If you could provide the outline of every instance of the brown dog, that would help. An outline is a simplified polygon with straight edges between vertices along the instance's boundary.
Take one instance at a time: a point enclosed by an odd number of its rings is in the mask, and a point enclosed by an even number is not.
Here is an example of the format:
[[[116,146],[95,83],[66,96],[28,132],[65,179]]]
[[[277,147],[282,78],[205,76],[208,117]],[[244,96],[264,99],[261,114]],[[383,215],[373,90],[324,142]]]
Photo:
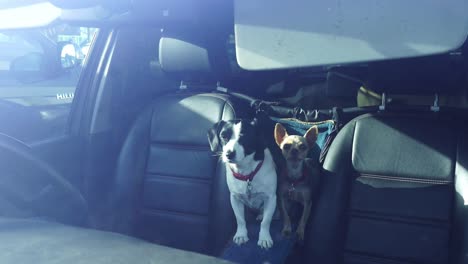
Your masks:
[[[301,242],[304,238],[304,232],[311,209],[312,203],[312,196],[318,187],[319,176],[318,169],[313,167],[311,160],[306,158],[311,147],[315,144],[318,133],[318,129],[315,125],[307,131],[304,136],[292,135],[288,135],[285,128],[281,124],[277,123],[275,127],[274,136],[276,142],[281,149],[286,162],[286,166],[279,175],[278,182],[278,189],[279,207],[283,217],[283,235],[287,236],[292,232],[291,221],[288,212],[288,208],[291,201],[298,202],[303,205],[303,210],[301,218],[296,231],[297,236]]]

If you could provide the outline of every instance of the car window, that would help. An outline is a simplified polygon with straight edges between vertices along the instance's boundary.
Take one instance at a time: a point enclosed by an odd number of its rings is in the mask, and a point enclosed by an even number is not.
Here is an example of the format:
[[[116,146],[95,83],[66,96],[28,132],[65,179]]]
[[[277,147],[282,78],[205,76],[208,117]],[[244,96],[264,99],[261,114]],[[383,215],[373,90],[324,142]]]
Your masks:
[[[83,64],[89,51],[90,45],[97,30],[96,28],[61,25],[57,25],[52,27],[35,29],[0,31],[0,132],[29,143],[60,136],[65,133],[71,105]]]

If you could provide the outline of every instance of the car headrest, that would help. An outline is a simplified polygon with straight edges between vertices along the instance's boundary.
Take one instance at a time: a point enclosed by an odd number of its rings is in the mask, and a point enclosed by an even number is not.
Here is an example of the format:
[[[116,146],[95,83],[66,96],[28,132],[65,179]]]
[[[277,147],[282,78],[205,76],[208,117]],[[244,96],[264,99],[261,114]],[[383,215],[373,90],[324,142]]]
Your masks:
[[[464,86],[466,81],[466,69],[461,54],[444,54],[435,56],[396,60],[375,62],[369,64],[368,73],[368,77],[365,83],[366,88],[378,93],[403,94],[445,94],[449,95],[459,93]]]
[[[208,40],[203,40],[189,37],[171,36],[165,36],[161,38],[159,45],[159,58],[161,67],[163,71],[171,76],[183,81],[207,81],[211,80],[216,81],[220,81],[229,75],[230,71],[230,66],[227,54],[226,40],[220,38]]]

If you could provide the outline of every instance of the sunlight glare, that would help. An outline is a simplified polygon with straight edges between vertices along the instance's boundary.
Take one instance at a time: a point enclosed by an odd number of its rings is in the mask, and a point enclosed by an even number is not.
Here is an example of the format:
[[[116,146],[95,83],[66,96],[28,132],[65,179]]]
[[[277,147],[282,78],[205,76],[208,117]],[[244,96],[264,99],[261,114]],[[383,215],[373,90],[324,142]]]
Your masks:
[[[44,26],[52,22],[61,16],[61,11],[62,10],[47,2],[26,6],[24,7],[12,8],[0,10],[0,28],[5,29],[10,29],[30,27],[35,27]]]

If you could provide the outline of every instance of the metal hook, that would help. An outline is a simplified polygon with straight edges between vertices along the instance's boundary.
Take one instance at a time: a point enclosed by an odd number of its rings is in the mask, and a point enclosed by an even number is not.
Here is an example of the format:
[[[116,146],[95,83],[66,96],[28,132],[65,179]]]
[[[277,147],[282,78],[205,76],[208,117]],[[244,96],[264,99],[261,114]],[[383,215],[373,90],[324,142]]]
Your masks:
[[[180,83],[179,89],[184,90],[188,88],[186,84],[182,81]]]
[[[216,90],[220,92],[227,93],[228,91],[228,89],[224,87],[222,87],[220,82],[219,80],[216,84]]]
[[[439,102],[439,97],[437,93],[435,95],[434,102],[430,109],[432,109],[430,110],[434,112],[438,112],[440,111]]]
[[[379,105],[379,110],[384,111],[386,107],[386,93],[382,93],[382,101],[380,107]]]

